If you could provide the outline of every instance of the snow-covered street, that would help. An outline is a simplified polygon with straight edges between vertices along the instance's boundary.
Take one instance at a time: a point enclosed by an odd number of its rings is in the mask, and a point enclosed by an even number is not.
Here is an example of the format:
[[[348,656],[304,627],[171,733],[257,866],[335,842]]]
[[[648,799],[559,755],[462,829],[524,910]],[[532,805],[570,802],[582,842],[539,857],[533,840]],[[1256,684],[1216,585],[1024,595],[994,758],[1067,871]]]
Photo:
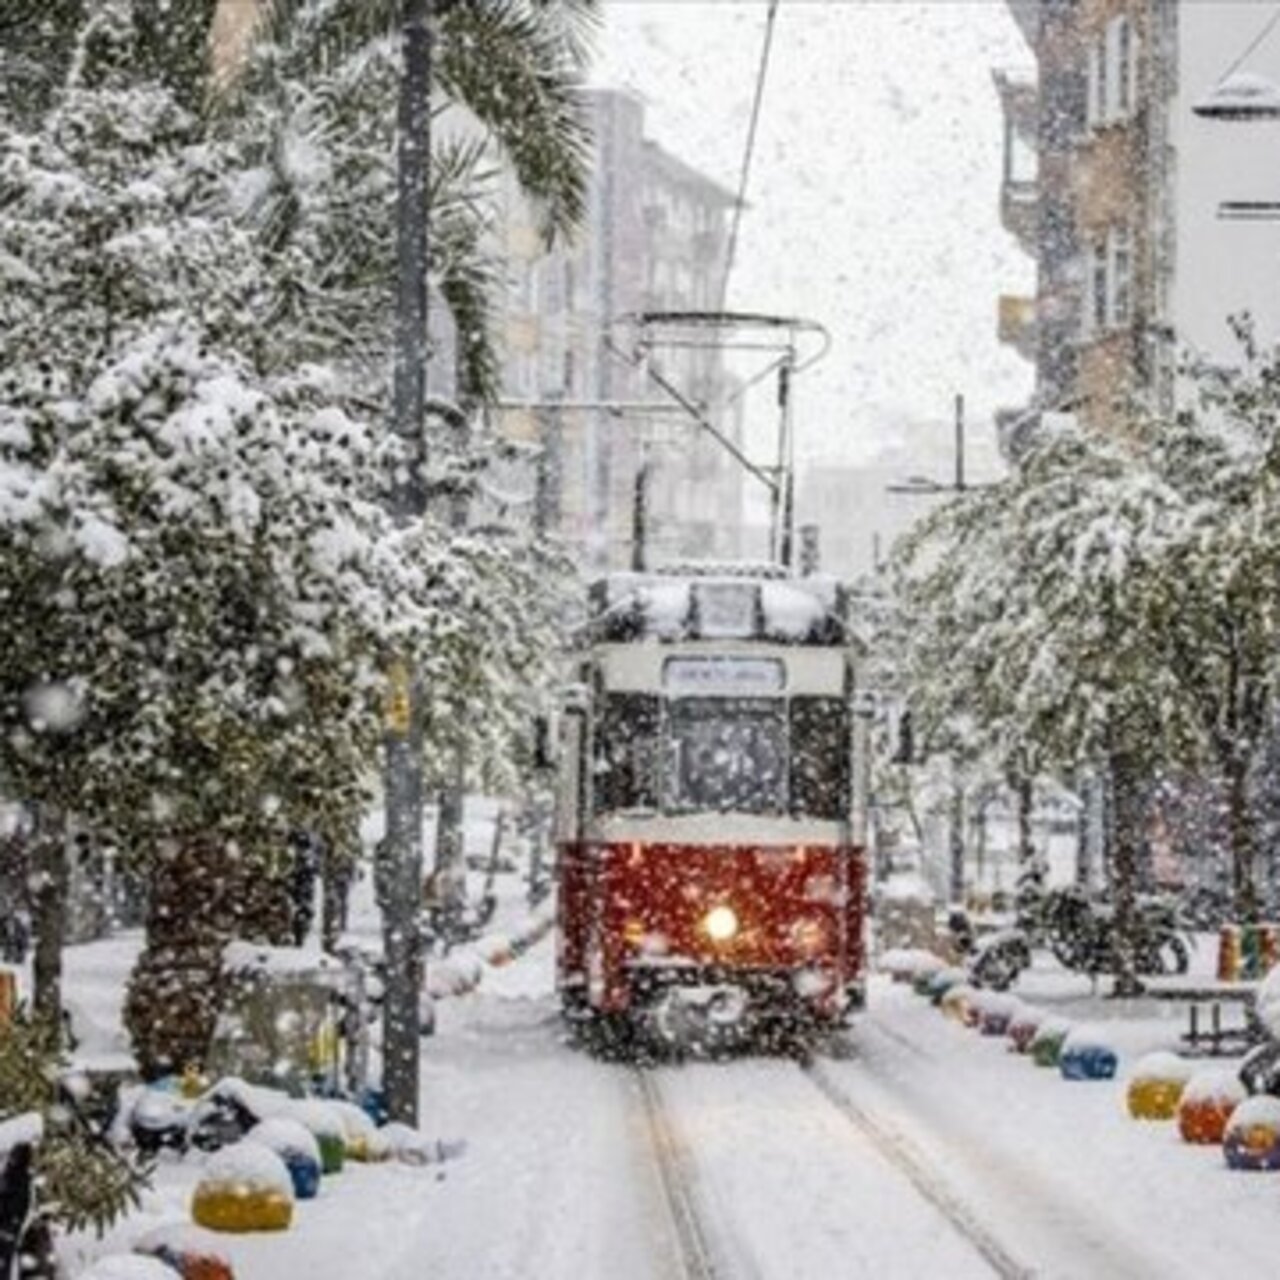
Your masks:
[[[1122,1055],[1121,1080],[1073,1084],[1009,1051],[1006,1040],[961,1027],[903,986],[877,980],[870,1009],[845,1036],[807,1063],[765,1056],[644,1066],[600,1061],[568,1041],[552,995],[554,942],[547,938],[514,964],[488,969],[475,993],[440,1002],[439,1032],[425,1044],[421,1123],[427,1133],[466,1139],[462,1158],[427,1170],[359,1164],[331,1182],[287,1234],[222,1238],[240,1280],[344,1280],[353,1274],[395,1280],[427,1275],[444,1279],[742,1277],[746,1280],[894,1275],[1187,1278],[1265,1270],[1274,1252],[1275,1176],[1228,1172],[1219,1149],[1187,1146],[1171,1124],[1138,1124],[1125,1115],[1123,1076],[1139,1053],[1176,1043],[1182,1010],[1132,1007],[1111,1026]],[[118,1245],[168,1219],[183,1218],[201,1160],[165,1163],[147,1207],[113,1234]],[[1061,970],[1040,970],[1027,979],[1040,1005],[1079,1017],[1106,1016],[1106,1004]],[[98,1004],[111,968],[74,963],[72,973]],[[96,950],[118,964],[123,947]],[[81,1258],[103,1249],[85,1242]]]

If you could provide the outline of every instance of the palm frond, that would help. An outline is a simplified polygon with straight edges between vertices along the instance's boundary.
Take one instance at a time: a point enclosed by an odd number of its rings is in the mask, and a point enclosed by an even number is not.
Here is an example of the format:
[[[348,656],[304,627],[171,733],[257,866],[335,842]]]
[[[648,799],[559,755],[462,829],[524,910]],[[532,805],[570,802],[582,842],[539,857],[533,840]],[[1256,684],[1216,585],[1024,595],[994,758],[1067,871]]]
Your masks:
[[[436,65],[437,80],[446,94],[467,107],[492,135],[511,163],[520,188],[539,206],[548,239],[570,233],[584,219],[591,158],[591,137],[582,94],[582,65],[572,33],[579,29],[566,22],[571,12],[589,13],[594,6],[565,0],[490,0],[483,4],[456,4],[444,13]]]

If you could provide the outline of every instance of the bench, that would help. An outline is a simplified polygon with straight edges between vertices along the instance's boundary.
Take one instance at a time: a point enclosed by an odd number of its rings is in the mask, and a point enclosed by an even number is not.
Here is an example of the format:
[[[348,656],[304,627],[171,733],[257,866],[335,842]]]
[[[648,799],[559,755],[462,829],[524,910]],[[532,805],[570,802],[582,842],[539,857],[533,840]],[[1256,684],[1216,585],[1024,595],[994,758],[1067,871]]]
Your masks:
[[[1145,994],[1156,999],[1187,1002],[1188,1008],[1188,1029],[1180,1038],[1192,1054],[1215,1057],[1242,1053],[1262,1038],[1253,1011],[1258,983],[1210,981],[1195,984],[1163,982],[1157,978],[1149,984]],[[1223,1008],[1232,1005],[1242,1006],[1244,1019],[1224,1025]]]

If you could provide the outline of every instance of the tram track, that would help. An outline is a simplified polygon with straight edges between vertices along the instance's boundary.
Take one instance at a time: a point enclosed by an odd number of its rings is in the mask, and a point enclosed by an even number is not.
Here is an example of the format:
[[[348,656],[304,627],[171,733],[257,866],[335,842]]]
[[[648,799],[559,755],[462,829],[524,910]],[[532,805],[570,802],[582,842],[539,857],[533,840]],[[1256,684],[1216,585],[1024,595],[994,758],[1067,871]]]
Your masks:
[[[800,1072],[836,1113],[876,1150],[880,1157],[893,1166],[974,1250],[1001,1280],[1027,1280],[1037,1274],[1009,1251],[982,1222],[977,1215],[945,1182],[930,1170],[925,1159],[908,1144],[901,1134],[895,1132],[854,1101],[817,1058],[798,1065]]]
[[[727,1269],[715,1254],[700,1211],[690,1156],[683,1137],[663,1099],[654,1071],[646,1066],[636,1066],[634,1073],[641,1099],[649,1142],[658,1174],[662,1195],[671,1224],[681,1280],[732,1280],[741,1272]]]
[[[762,1088],[757,1100],[764,1123],[786,1126],[798,1109],[807,1114],[811,1130],[825,1130],[834,1162],[824,1161],[836,1176],[823,1186],[845,1186],[844,1169],[852,1179],[844,1209],[830,1203],[814,1217],[816,1183],[810,1178],[793,1179],[796,1170],[779,1161],[779,1181],[767,1180],[766,1200],[783,1215],[810,1213],[807,1221],[817,1227],[833,1213],[844,1218],[853,1239],[869,1230],[873,1236],[887,1227],[883,1211],[871,1207],[853,1189],[858,1179],[898,1185],[917,1206],[915,1215],[932,1214],[940,1230],[954,1237],[953,1258],[972,1257],[972,1266],[963,1266],[963,1275],[993,1275],[1005,1280],[1024,1280],[1035,1275],[994,1235],[971,1208],[891,1128],[853,1101],[825,1071],[820,1059],[794,1065],[773,1064],[772,1089]],[[677,1274],[684,1280],[767,1280],[780,1273],[757,1231],[760,1226],[732,1194],[733,1181],[725,1182],[725,1150],[712,1139],[718,1120],[690,1096],[687,1086],[699,1071],[720,1073],[726,1082],[736,1076],[734,1065],[671,1067],[636,1066],[634,1074],[671,1231]],[[794,1159],[803,1168],[811,1154],[798,1135]],[[826,1264],[820,1270],[788,1270],[786,1274],[832,1274]],[[885,1252],[883,1240],[873,1251]],[[827,1116],[839,1117],[834,1127]],[[672,1073],[664,1089],[663,1076]]]

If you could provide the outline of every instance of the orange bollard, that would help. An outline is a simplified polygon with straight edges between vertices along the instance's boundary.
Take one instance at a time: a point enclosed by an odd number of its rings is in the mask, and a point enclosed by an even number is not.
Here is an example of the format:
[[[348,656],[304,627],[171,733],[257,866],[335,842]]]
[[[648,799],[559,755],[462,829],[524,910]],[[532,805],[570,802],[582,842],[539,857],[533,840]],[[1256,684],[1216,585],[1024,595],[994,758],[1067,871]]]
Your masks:
[[[1260,926],[1260,971],[1259,976],[1266,976],[1276,965],[1280,948],[1280,929],[1275,922],[1269,922]]]
[[[1218,960],[1218,979],[1224,981],[1234,981],[1238,979],[1240,966],[1240,932],[1238,926],[1228,924],[1221,927],[1219,939]]]

